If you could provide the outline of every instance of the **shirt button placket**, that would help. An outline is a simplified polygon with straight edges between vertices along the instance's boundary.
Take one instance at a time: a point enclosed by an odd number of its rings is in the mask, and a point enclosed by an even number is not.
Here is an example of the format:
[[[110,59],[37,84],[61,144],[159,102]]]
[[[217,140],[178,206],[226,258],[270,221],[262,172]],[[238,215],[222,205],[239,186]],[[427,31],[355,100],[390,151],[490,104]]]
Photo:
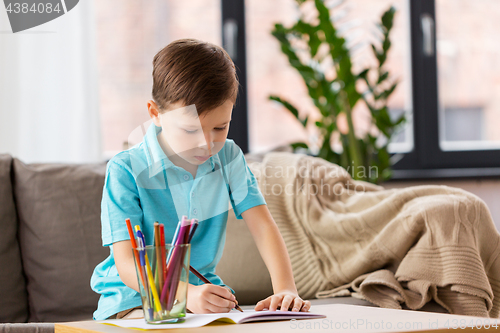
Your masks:
[[[192,214],[195,215],[197,214],[197,209],[195,208],[192,209]],[[194,192],[195,191],[191,192],[191,198],[194,198],[195,194]]]

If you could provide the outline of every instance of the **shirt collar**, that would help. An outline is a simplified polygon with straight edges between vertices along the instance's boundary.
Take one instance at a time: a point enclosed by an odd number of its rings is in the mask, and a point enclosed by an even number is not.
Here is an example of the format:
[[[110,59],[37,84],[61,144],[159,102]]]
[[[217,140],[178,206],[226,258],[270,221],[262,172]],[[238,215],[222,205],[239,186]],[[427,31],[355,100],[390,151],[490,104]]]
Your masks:
[[[162,128],[157,126],[152,122],[144,137],[145,153],[149,169],[150,177],[157,175],[160,172],[169,168],[176,168],[177,166],[171,162],[171,161],[164,152],[159,143],[157,137],[160,132],[161,132]],[[218,154],[215,154],[207,161],[199,166],[198,174],[203,175],[221,168],[221,162]]]

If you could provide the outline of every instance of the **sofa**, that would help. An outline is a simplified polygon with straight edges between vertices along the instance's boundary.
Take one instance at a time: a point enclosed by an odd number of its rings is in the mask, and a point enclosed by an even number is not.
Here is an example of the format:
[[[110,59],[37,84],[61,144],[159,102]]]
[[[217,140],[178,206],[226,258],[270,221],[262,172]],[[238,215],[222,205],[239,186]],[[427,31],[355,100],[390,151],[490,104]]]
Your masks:
[[[84,164],[27,164],[9,155],[0,155],[0,332],[54,332],[54,322],[90,320],[100,297],[90,289],[90,278],[94,267],[109,254],[109,249],[101,246],[100,206],[106,163]],[[229,211],[225,251],[216,271],[226,284],[234,289],[240,305],[251,305],[273,293],[269,275],[250,234],[243,220],[236,220],[234,213]],[[313,304],[338,302],[362,305],[373,305],[365,300],[349,297],[339,297],[330,299],[313,300]],[[446,312],[435,303],[429,303],[423,310]],[[263,156],[247,154],[247,161],[258,160]]]

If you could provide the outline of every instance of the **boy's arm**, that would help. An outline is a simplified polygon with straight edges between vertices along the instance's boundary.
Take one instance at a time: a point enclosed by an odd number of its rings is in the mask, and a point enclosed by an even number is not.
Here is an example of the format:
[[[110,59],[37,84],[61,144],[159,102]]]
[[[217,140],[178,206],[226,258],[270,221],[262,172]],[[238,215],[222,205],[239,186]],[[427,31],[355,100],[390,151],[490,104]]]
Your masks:
[[[115,262],[120,278],[126,286],[140,293],[136,272],[135,265],[132,248],[131,242],[130,240],[118,241],[120,242],[113,243],[113,251]]]
[[[293,276],[290,259],[283,239],[276,224],[271,215],[266,205],[259,205],[246,210],[241,214],[249,229],[271,276],[274,294],[256,304],[255,310],[263,310],[265,307],[274,312],[279,305],[283,311],[287,311],[291,306],[293,311],[308,311],[310,307],[310,302],[302,300],[298,295]]]

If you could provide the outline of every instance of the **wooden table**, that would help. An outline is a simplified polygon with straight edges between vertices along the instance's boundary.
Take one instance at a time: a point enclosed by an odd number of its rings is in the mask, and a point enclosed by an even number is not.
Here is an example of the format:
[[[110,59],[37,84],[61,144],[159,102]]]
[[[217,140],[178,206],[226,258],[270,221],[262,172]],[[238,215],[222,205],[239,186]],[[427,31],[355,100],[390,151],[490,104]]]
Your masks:
[[[373,332],[378,328],[378,332],[426,332],[441,333],[454,331],[459,332],[476,332],[480,330],[489,331],[499,329],[494,327],[487,329],[483,326],[487,320],[491,322],[495,321],[500,324],[500,320],[485,318],[418,311],[385,309],[374,307],[337,304],[312,306],[311,312],[325,314],[327,318],[306,320],[265,322],[240,324],[213,323],[199,328],[163,329],[148,330],[153,333],[182,332],[187,333],[196,332],[200,333],[249,332],[267,332],[271,333],[286,332]],[[137,330],[102,324],[98,321],[80,321],[82,322],[55,323],[55,333],[95,332],[108,333],[137,333]],[[437,329],[436,323],[442,326],[447,320],[452,328],[455,319],[457,324],[464,321],[468,326],[471,322],[473,326],[452,330],[444,328]]]

